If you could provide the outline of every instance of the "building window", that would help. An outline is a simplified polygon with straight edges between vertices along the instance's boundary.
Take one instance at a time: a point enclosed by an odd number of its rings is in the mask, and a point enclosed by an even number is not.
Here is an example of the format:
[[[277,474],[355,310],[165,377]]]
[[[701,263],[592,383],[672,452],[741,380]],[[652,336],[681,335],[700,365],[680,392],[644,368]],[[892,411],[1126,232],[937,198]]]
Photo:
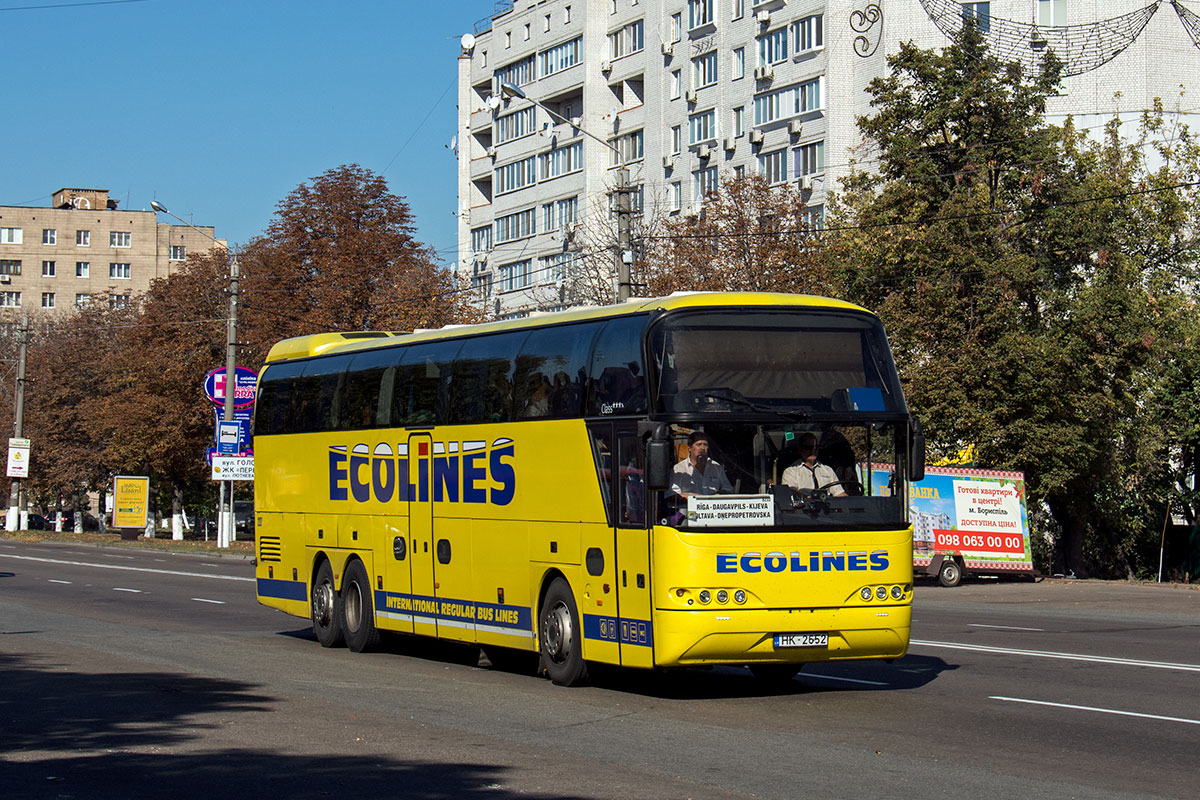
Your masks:
[[[788,33],[787,28],[783,27],[764,35],[758,39],[758,47],[759,65],[765,65],[778,63],[788,58]]]
[[[823,204],[806,208],[803,213],[802,218],[802,224],[805,230],[814,231],[823,230],[824,214]]]
[[[76,230],[76,246],[90,246],[90,230]]]
[[[504,34],[504,43],[505,49],[511,49],[511,32],[507,30]]]
[[[567,5],[564,9],[564,24],[569,24],[571,21],[571,6]]]
[[[531,36],[531,24],[527,22],[524,26],[524,33],[523,37],[524,41],[528,41]]]
[[[90,266],[90,262],[76,262],[75,271],[76,278],[89,278]]]
[[[472,277],[472,289],[480,292],[483,300],[488,300],[492,295],[492,274],[485,274],[483,275],[477,275]]]
[[[130,279],[131,275],[131,265],[128,263],[110,263],[110,270],[109,275],[110,279]]]
[[[677,181],[671,183],[669,189],[669,211],[674,212],[681,210],[682,204],[682,183]]]
[[[89,293],[76,293],[75,298],[75,308],[86,308],[90,303],[91,297]]]
[[[545,77],[566,69],[579,63],[581,51],[581,36],[574,39],[544,51],[539,54],[540,59],[541,77]]]
[[[823,15],[814,15],[801,19],[793,24],[793,36],[797,53],[803,53],[823,48]],[[986,3],[976,5],[987,5]]]
[[[701,88],[715,84],[718,79],[718,52],[715,50],[692,60],[692,82],[693,88]]]
[[[531,55],[518,61],[496,70],[494,75],[496,90],[503,84],[508,84],[516,86],[522,86],[533,82],[536,78],[535,57]]]
[[[503,143],[526,135],[532,132],[535,122],[535,107],[529,107],[497,119],[497,143]]]
[[[689,29],[694,29],[701,26],[713,23],[713,12],[714,0],[689,0],[688,5],[688,11]]]
[[[0,244],[23,244],[23,228],[0,227]]]
[[[173,245],[169,247],[169,260],[181,261],[186,259],[186,248],[182,245]]]
[[[493,229],[491,225],[471,229],[472,250],[472,254],[485,253],[492,251]]]
[[[22,265],[22,261],[18,260],[0,259],[0,275],[17,276],[21,275]]]
[[[761,154],[758,159],[758,172],[767,182],[772,184],[781,183],[787,180],[787,150],[778,150],[768,153]]]
[[[756,96],[754,100],[755,125],[760,125],[806,112],[822,110],[821,78],[817,78],[805,83],[791,86]]]
[[[681,152],[682,146],[682,126],[676,125],[671,128],[671,154],[677,154]]]
[[[716,114],[715,109],[689,116],[690,130],[689,144],[695,144],[717,138]]]
[[[611,162],[613,166],[640,161],[644,156],[644,132],[640,130],[618,137],[615,141]]]
[[[41,295],[41,308],[55,308],[55,293],[51,292],[43,292]]]
[[[735,20],[740,19],[744,16],[745,6],[745,0],[732,0],[731,19]]]
[[[644,20],[638,20],[625,26],[616,32],[609,34],[610,50],[610,58],[615,59],[644,50]]]
[[[574,196],[543,204],[543,217],[544,225],[543,230],[547,232],[562,229],[569,223],[575,222],[578,217],[578,198]]]
[[[579,258],[579,253],[565,252],[555,254],[542,258],[541,281],[561,282],[572,276]]]
[[[675,70],[670,73],[670,99],[678,99],[681,95],[681,70]]]
[[[670,34],[672,43],[680,41],[682,37],[682,12],[671,15],[671,21]]]
[[[736,137],[745,134],[745,111],[744,107],[740,106],[733,109],[733,135]]]
[[[541,155],[542,181],[582,170],[583,147],[582,142],[577,142],[570,145],[553,149],[547,153]]]
[[[494,225],[495,230],[494,241],[500,243],[533,236],[536,232],[536,225],[535,210],[531,208],[526,210],[503,216],[495,220]]]
[[[1067,0],[1038,0],[1038,25],[1042,27],[1063,26],[1067,25]]]
[[[737,48],[732,51],[732,79],[737,80],[745,77],[745,48]]]
[[[21,292],[17,291],[6,291],[4,292],[0,292],[0,306],[7,307],[21,307]]]
[[[499,269],[500,291],[508,291],[528,287],[531,281],[530,269],[532,260],[526,259],[520,261],[502,265]]]
[[[795,174],[801,177],[821,174],[825,172],[824,151],[824,141],[804,145],[795,150]]]
[[[57,241],[57,233],[56,229],[43,229],[42,234],[42,245],[56,245]]]
[[[42,263],[42,277],[55,277],[56,273],[56,261],[44,260]]]
[[[537,181],[536,168],[536,156],[530,156],[522,160],[505,165],[495,170],[496,182],[496,191],[498,195],[514,191],[533,184]]]
[[[131,246],[131,232],[112,231],[114,232],[110,232],[110,247],[118,247],[127,248]]]
[[[109,295],[109,309],[120,309],[129,308],[131,297],[128,293],[121,295]]]
[[[692,173],[695,192],[694,198],[697,202],[701,201],[707,196],[716,192],[719,188],[718,177],[718,169],[715,165]]]

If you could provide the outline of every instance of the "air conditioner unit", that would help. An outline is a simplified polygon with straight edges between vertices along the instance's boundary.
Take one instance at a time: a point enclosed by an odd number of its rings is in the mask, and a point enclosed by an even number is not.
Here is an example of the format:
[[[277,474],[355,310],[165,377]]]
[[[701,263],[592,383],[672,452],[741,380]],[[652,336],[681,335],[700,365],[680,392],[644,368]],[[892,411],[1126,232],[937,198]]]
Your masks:
[[[788,125],[788,131],[790,135],[797,136],[801,135],[803,127],[801,120],[791,120]]]
[[[700,204],[690,204],[683,209],[682,216],[687,217],[697,217],[700,213]]]
[[[707,159],[711,157],[712,153],[711,147],[707,145],[703,145],[698,148],[696,152],[699,159]]]
[[[813,178],[810,176],[802,176],[799,180],[799,188],[803,191],[807,191],[811,192],[813,189]]]
[[[773,68],[770,66],[760,66],[755,68],[754,75],[755,80],[762,81],[768,81],[773,79]]]
[[[664,155],[662,158],[662,165],[664,169],[672,169],[674,165],[674,157],[671,155]]]
[[[7,284],[11,283],[11,276],[7,275],[0,275],[0,284]]]
[[[764,24],[764,25],[769,23],[771,18],[771,13],[769,9],[763,9],[756,12],[755,17],[759,24]]]
[[[732,151],[736,149],[736,140],[732,137],[726,137],[723,141],[723,146],[724,150],[728,151]]]
[[[748,135],[749,141],[753,144],[762,144],[763,140],[763,135],[762,131],[758,130],[751,130]]]
[[[685,99],[687,103],[691,104],[695,104],[697,101],[697,91],[690,89],[685,92]]]
[[[485,265],[487,264],[489,256],[487,252],[482,252],[474,254],[474,260],[476,264]]]
[[[494,159],[496,158],[497,154],[496,148],[493,146],[487,148],[486,153],[487,157]]]
[[[570,123],[571,127],[575,128],[579,128],[582,123],[582,119],[579,115],[574,117],[570,118]]]
[[[600,71],[603,73],[610,73],[612,69],[612,62],[605,60],[600,63]]]
[[[663,55],[668,56],[673,56],[673,43],[667,42],[663,42],[661,45],[661,51]]]

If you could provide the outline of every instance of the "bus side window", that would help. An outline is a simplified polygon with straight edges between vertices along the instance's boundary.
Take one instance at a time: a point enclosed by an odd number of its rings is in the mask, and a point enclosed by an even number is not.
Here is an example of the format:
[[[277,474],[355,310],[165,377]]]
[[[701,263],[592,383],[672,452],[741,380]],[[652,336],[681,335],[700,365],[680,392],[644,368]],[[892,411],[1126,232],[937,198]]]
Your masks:
[[[343,386],[349,361],[349,356],[335,356],[307,362],[302,376],[296,383],[296,432],[318,432],[338,429],[341,412],[340,406],[344,395]]]
[[[619,414],[640,413],[646,411],[645,371],[642,366],[642,339],[647,317],[639,315],[610,320],[598,337],[590,365],[588,414]]]
[[[618,437],[618,500],[619,506],[618,525],[642,527],[646,518],[646,495],[643,471],[643,448],[641,438],[634,434],[622,434]]]
[[[612,425],[608,423],[592,423],[589,428],[598,479],[608,524],[613,525],[612,500],[612,474],[614,467],[614,454],[612,436]]]
[[[454,361],[450,382],[446,421],[452,423],[503,422],[511,420],[513,388],[512,382],[513,364],[520,343],[527,335],[523,332],[514,332],[465,340]]]
[[[579,417],[582,412],[583,385],[582,376],[586,374],[593,341],[600,326],[594,323],[583,323],[569,326],[531,330],[520,351],[514,375],[514,418],[522,419]]]
[[[445,393],[449,383],[451,367],[460,342],[451,340],[443,342],[432,342],[407,347],[402,361],[396,375],[393,396],[392,425],[429,425],[445,421]]]
[[[296,383],[303,370],[304,362],[283,362],[270,365],[264,372],[259,395],[256,401],[254,427],[255,433],[263,435],[291,433],[294,424],[293,405],[298,395]]]

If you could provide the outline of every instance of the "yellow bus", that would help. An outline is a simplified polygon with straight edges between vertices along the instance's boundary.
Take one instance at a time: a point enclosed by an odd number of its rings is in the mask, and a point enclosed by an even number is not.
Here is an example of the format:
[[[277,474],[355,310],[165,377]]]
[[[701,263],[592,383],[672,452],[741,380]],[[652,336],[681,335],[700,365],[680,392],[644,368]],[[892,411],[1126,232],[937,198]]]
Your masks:
[[[376,645],[380,630],[426,635],[480,646],[497,661],[516,650],[539,654],[541,671],[560,685],[581,683],[591,662],[645,668],[733,664],[768,679],[791,679],[805,662],[904,656],[908,646],[912,591],[912,540],[906,486],[924,471],[924,440],[905,403],[882,325],[874,315],[847,303],[818,297],[761,293],[682,293],[663,298],[434,331],[316,334],[275,344],[261,373],[255,421],[257,590],[260,603],[311,620],[320,644],[360,651]],[[875,465],[895,465],[881,486]],[[807,486],[794,477],[809,464]]]

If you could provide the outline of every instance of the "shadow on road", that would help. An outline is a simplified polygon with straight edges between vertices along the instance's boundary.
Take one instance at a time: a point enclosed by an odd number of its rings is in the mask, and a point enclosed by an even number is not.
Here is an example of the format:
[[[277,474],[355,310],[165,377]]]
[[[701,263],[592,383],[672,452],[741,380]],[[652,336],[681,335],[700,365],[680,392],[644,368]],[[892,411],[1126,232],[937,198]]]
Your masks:
[[[261,714],[271,712],[276,701],[253,684],[160,672],[122,673],[82,673],[20,655],[0,654],[0,672],[5,680],[0,705],[0,798],[171,798],[175,800],[261,796],[299,798],[341,796],[403,798],[509,798],[519,793],[505,786],[507,768],[488,764],[393,760],[378,755],[318,757],[260,749],[200,749],[205,731],[233,725],[264,725]],[[307,747],[321,748],[298,731],[300,741]],[[560,797],[519,792],[522,797]]]

